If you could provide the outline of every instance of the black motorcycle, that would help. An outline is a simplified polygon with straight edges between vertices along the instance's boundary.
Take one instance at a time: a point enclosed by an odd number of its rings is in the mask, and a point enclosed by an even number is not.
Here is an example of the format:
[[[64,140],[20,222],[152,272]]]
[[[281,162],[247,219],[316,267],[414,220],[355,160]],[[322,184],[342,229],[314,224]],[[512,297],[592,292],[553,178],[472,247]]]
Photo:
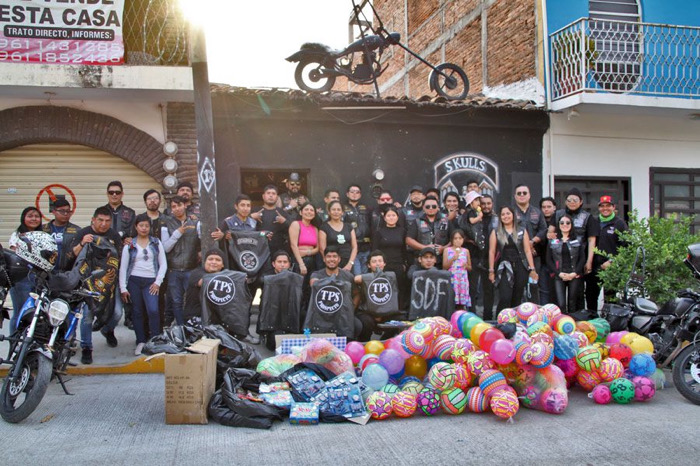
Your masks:
[[[81,280],[78,270],[61,274],[55,274],[35,268],[36,287],[22,307],[17,318],[17,329],[9,336],[0,335],[0,339],[10,342],[7,359],[0,359],[0,363],[9,365],[8,373],[3,382],[0,392],[0,415],[7,422],[16,423],[25,419],[34,411],[44,397],[51,379],[56,378],[66,394],[69,394],[63,377],[78,347],[76,336],[82,315],[83,303],[86,299],[98,297],[99,293],[84,289],[85,278]],[[0,262],[0,276],[6,279],[0,281],[3,287],[0,293],[0,307],[5,308],[4,303],[7,289],[13,282],[12,278],[18,279],[22,274],[17,270],[23,266],[29,269],[28,265],[8,251],[3,251],[4,260]],[[86,278],[94,278],[105,272],[98,271]]]
[[[389,64],[383,66],[381,60],[383,52],[392,45],[399,46],[418,60],[432,69],[429,79],[429,88],[448,100],[462,100],[468,95],[469,83],[466,73],[457,64],[445,63],[435,66],[425,60],[400,42],[400,34],[395,32],[391,33],[386,30],[371,2],[367,4],[372,10],[377,27],[372,26],[372,22],[367,20],[360,6],[353,0],[353,13],[358,25],[364,25],[360,29],[361,38],[341,50],[334,50],[324,44],[316,43],[304,43],[301,49],[286,59],[290,62],[298,62],[295,72],[295,80],[300,89],[310,92],[324,92],[330,90],[334,85],[337,77],[341,76],[356,84],[374,84],[377,95],[379,97],[377,78],[385,72]]]
[[[655,349],[654,357],[658,367],[663,368],[672,365],[673,380],[676,388],[682,395],[695,404],[700,404],[700,293],[689,289],[678,292],[677,297],[667,302],[660,308],[653,302],[644,298],[644,251],[641,247],[637,252],[630,277],[627,282],[621,302],[616,304],[606,304],[600,312],[601,317],[605,318],[610,324],[612,332],[626,330],[645,336],[651,340]],[[688,246],[688,254],[684,262],[690,269],[696,279],[700,280],[700,243]],[[637,274],[641,258],[641,272]]]

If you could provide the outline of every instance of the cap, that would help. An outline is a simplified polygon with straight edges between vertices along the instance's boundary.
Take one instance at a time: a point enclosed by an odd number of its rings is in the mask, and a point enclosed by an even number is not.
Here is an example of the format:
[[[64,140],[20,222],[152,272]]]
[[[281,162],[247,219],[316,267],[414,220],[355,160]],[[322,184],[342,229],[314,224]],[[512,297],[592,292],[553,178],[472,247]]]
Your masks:
[[[427,254],[431,254],[435,256],[437,256],[435,249],[432,247],[427,247],[422,249],[421,249],[418,255],[420,257],[421,257]]]
[[[613,197],[609,195],[604,195],[602,196],[601,196],[598,204],[599,206],[604,203],[609,203],[613,205],[615,205],[615,203]]]
[[[578,197],[581,200],[583,200],[583,196],[580,190],[579,189],[574,187],[575,188],[570,189],[567,194],[566,196],[574,195]]]
[[[471,204],[474,200],[480,197],[483,197],[477,192],[475,191],[471,191],[466,194],[465,198],[465,202],[467,206]]]
[[[418,185],[415,185],[410,188],[409,194],[415,192],[413,191],[418,191],[422,193],[423,193],[423,189],[422,187]]]
[[[212,248],[205,252],[204,259],[205,262],[207,258],[212,255],[216,255],[220,257],[221,257],[222,260],[226,260],[224,258],[224,254],[222,250],[218,248]]]
[[[298,182],[300,181],[300,176],[298,173],[294,172],[292,172],[289,177],[287,181],[291,181]]]

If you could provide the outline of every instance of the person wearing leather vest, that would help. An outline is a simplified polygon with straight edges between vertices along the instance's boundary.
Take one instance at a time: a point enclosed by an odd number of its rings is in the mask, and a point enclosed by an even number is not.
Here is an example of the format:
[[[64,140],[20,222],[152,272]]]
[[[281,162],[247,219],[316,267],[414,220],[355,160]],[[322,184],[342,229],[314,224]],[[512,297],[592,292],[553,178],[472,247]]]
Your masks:
[[[554,275],[554,287],[556,299],[556,303],[565,314],[577,311],[577,303],[583,290],[583,282],[582,275],[586,257],[583,242],[573,234],[573,218],[565,213],[558,221],[556,228],[557,238],[549,240],[547,251],[547,269],[552,271]]]
[[[442,251],[449,241],[449,223],[447,219],[439,217],[439,204],[437,199],[426,199],[423,205],[423,211],[414,221],[409,223],[406,240],[407,246],[413,251],[416,258],[422,249],[430,247],[434,248],[438,256],[438,264],[442,261],[441,257]]]
[[[73,212],[69,202],[63,198],[59,198],[53,204],[52,211],[55,219],[43,225],[43,231],[52,235],[57,244],[58,252],[58,258],[56,262],[56,271],[66,271],[71,269],[75,260],[75,256],[70,246],[81,227],[69,222]]]
[[[469,252],[472,263],[472,269],[468,275],[469,285],[469,291],[472,307],[476,306],[477,299],[483,290],[479,285],[482,276],[481,271],[485,271],[487,262],[488,252],[488,248],[487,244],[488,238],[485,234],[488,225],[483,222],[484,215],[481,206],[481,195],[476,190],[469,191],[465,197],[466,211],[458,218],[457,225],[465,234],[465,247]],[[484,309],[484,318],[489,321],[491,314]],[[493,294],[491,293],[490,301],[492,308],[493,298]]]
[[[358,275],[363,274],[368,272],[367,263],[371,249],[372,234],[370,222],[371,222],[370,211],[366,205],[361,202],[362,193],[361,188],[358,184],[352,184],[348,186],[346,193],[347,203],[344,207],[344,214],[343,221],[351,225],[355,232],[358,249],[352,271],[353,274]]]
[[[408,223],[414,222],[417,218],[417,217],[421,215],[425,197],[422,186],[415,185],[410,188],[409,195],[409,203],[401,209]]]
[[[502,206],[499,211],[499,223],[497,229],[491,232],[489,240],[489,279],[499,291],[498,311],[503,309],[517,307],[521,302],[528,277],[536,282],[538,278],[530,248],[530,242],[527,230],[516,222],[514,209],[509,206]]]
[[[200,223],[188,217],[184,198],[175,195],[170,202],[172,215],[165,218],[161,233],[161,237],[167,258],[168,300],[165,315],[165,325],[169,325],[174,318],[179,326],[185,323],[183,311],[184,299],[190,273],[199,265],[198,254],[201,248],[199,235]]]

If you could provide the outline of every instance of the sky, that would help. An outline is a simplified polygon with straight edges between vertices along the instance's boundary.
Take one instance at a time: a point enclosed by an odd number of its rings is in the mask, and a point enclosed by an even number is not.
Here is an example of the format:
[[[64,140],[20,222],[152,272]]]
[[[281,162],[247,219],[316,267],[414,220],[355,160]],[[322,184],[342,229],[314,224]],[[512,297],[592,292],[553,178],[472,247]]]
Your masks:
[[[232,0],[181,0],[187,16],[202,24],[206,35],[210,82],[249,87],[278,87],[297,88],[293,77],[296,64],[287,62],[285,58],[298,51],[303,42],[320,42],[335,48],[344,48],[348,43],[348,20],[352,11],[352,0],[258,0],[254,1]]]

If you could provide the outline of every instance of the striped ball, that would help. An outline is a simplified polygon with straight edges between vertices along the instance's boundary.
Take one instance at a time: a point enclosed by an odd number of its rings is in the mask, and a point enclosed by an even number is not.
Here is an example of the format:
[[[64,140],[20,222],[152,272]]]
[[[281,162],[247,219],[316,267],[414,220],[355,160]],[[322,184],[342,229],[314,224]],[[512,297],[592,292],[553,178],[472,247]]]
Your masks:
[[[580,321],[576,323],[576,330],[583,333],[587,337],[590,344],[592,344],[596,341],[597,337],[597,330],[595,326],[591,323],[587,321]]]
[[[485,370],[492,369],[495,367],[493,363],[486,352],[478,350],[471,353],[467,358],[466,364],[470,374],[472,374],[476,376],[480,376]]]
[[[550,322],[557,318],[558,316],[562,314],[562,313],[560,309],[556,304],[548,303],[541,307],[541,308],[549,318]]]
[[[439,335],[433,342],[433,349],[435,356],[444,361],[452,360],[452,353],[455,345],[456,339],[450,335]]]
[[[457,376],[453,365],[443,362],[438,362],[430,370],[428,374],[428,381],[436,390],[441,391],[447,390],[455,386]]]
[[[451,359],[456,363],[460,363],[465,364],[469,355],[476,350],[476,348],[473,343],[469,340],[461,338],[455,341],[452,353]]]
[[[526,302],[521,304],[515,308],[518,317],[521,322],[526,323],[529,317],[535,314],[539,308],[536,304],[530,302]]]
[[[547,323],[541,321],[537,321],[528,325],[527,330],[528,334],[531,336],[541,333],[543,333],[553,338],[553,332],[551,328]]]
[[[423,321],[419,321],[413,325],[410,330],[419,334],[423,337],[425,344],[429,344],[433,339],[433,327],[427,322]]]
[[[601,361],[597,372],[603,382],[611,382],[616,379],[623,376],[624,372],[624,367],[622,363],[618,360],[613,358],[608,358]]]
[[[530,362],[531,365],[536,368],[543,368],[548,367],[552,363],[554,358],[554,354],[552,346],[539,342],[532,343],[533,356]]]
[[[592,372],[596,370],[600,367],[601,361],[601,356],[599,351],[595,347],[591,346],[587,346],[578,350],[576,357],[576,361],[580,368],[585,371]]]
[[[464,391],[458,388],[453,388],[443,391],[440,395],[440,401],[442,409],[445,413],[454,415],[462,413],[466,408],[468,400]]]
[[[515,360],[518,365],[529,364],[532,358],[533,354],[532,349],[530,344],[524,341],[519,341],[515,346],[516,351]]]
[[[573,318],[567,315],[562,314],[555,319],[554,324],[554,329],[560,334],[570,334],[575,331],[576,327],[575,322]]]
[[[432,318],[431,326],[433,327],[433,334],[435,338],[441,335],[450,335],[453,329],[452,325],[448,320],[441,316],[436,316]]]
[[[415,395],[416,395],[425,388],[424,385],[419,382],[415,381],[411,381],[402,385],[401,390],[401,391]]]
[[[393,397],[393,395],[399,391],[399,387],[396,385],[392,383],[388,383],[379,390],[381,391],[392,397]]]
[[[566,360],[571,359],[575,357],[578,351],[579,347],[578,342],[574,338],[569,335],[557,335],[554,340],[554,354],[558,359],[562,360]]]
[[[519,320],[518,315],[516,310],[512,308],[505,308],[500,311],[497,317],[497,321],[499,324],[512,323],[517,323]]]
[[[519,411],[519,402],[518,397],[508,390],[499,390],[493,394],[489,402],[492,412],[502,419],[510,419]]]
[[[581,369],[576,376],[576,380],[579,384],[585,391],[590,392],[597,385],[601,382],[601,378],[597,372],[588,372]]]
[[[479,378],[479,386],[486,397],[491,397],[493,393],[502,388],[508,385],[504,375],[499,371],[491,369],[492,370],[487,370],[482,373]]]
[[[467,390],[468,406],[469,411],[476,413],[481,413],[487,411],[489,408],[489,403],[487,397],[483,393],[479,387],[474,387]]]
[[[413,394],[401,391],[394,395],[391,401],[393,412],[396,416],[404,418],[412,416],[415,412],[417,408],[417,396]]]
[[[470,386],[471,377],[467,368],[464,364],[455,363],[453,366],[455,371],[456,377],[455,387],[465,390]]]
[[[412,355],[421,355],[425,354],[426,350],[426,346],[424,337],[420,333],[413,331],[408,331],[401,336],[401,344],[403,349],[408,353]]]

